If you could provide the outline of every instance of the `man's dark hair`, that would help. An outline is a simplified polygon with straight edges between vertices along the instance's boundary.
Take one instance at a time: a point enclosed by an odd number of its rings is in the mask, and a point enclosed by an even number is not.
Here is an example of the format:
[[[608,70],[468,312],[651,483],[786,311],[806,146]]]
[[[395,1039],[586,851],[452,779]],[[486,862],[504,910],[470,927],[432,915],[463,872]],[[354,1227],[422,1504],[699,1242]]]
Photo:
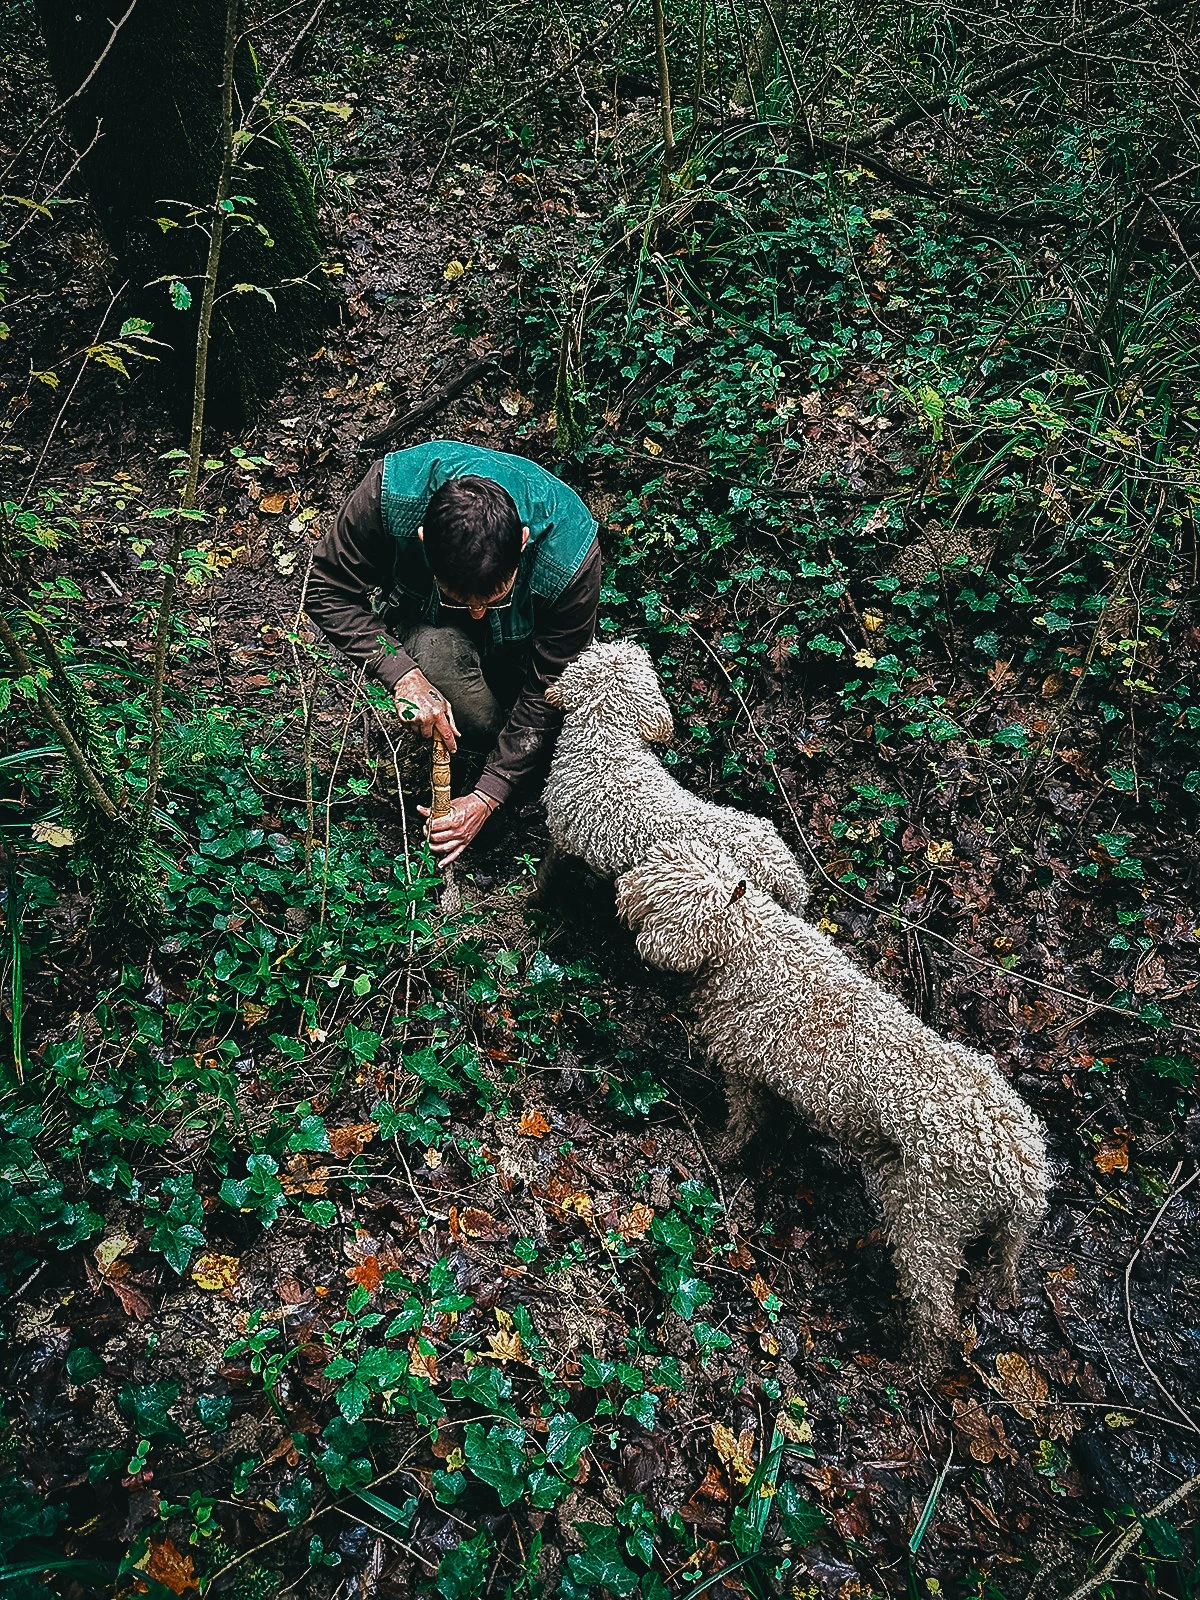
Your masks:
[[[464,476],[448,480],[430,498],[423,518],[425,551],[436,580],[461,599],[486,599],[495,596],[516,573],[522,552],[522,521],[513,499],[499,483],[481,476]]]

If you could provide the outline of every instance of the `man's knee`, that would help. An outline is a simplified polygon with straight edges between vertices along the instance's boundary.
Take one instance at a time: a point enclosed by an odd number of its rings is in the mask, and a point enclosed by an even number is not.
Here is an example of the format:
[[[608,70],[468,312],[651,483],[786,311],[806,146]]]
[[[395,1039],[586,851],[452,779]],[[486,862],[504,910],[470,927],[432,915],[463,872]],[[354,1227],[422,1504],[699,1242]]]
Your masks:
[[[503,710],[486,682],[477,648],[460,629],[422,624],[407,631],[402,642],[424,675],[449,700],[459,732],[469,741],[491,743],[503,724]]]

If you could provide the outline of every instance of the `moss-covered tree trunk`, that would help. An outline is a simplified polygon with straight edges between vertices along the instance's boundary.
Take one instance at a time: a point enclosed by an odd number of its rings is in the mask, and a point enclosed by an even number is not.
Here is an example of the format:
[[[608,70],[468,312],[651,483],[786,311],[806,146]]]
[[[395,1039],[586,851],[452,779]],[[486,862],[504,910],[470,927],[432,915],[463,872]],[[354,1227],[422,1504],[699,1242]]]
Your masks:
[[[114,35],[113,25],[124,9],[103,0],[35,0],[53,77],[63,99],[84,88],[65,108],[71,136],[84,157],[82,172],[100,223],[131,284],[132,307],[153,322],[153,334],[171,346],[164,369],[181,413],[189,412],[200,280],[207,253],[207,225],[222,158],[221,87],[225,0],[140,0]],[[208,372],[208,415],[219,425],[237,427],[275,394],[290,356],[311,351],[328,316],[332,291],[321,268],[317,218],[311,187],[279,122],[266,106],[252,109],[262,83],[252,46],[243,38],[236,55],[234,125],[248,121],[249,142],[239,141],[232,207],[223,250]]]

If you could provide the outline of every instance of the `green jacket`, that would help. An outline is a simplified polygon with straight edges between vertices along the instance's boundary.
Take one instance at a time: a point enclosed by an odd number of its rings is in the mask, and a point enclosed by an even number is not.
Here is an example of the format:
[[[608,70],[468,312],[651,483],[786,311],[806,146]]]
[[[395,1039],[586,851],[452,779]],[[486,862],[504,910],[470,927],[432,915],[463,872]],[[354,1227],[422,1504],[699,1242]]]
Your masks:
[[[530,535],[519,565],[510,605],[489,611],[490,647],[528,640],[534,633],[535,603],[553,603],[578,572],[595,539],[597,525],[581,498],[541,466],[520,456],[453,441],[437,440],[385,456],[382,484],[382,516],[384,528],[396,544],[394,583],[384,608],[417,615],[433,625],[454,620],[454,613],[442,617],[437,588],[417,532],[432,494],[451,478],[477,476],[495,481],[509,492]]]

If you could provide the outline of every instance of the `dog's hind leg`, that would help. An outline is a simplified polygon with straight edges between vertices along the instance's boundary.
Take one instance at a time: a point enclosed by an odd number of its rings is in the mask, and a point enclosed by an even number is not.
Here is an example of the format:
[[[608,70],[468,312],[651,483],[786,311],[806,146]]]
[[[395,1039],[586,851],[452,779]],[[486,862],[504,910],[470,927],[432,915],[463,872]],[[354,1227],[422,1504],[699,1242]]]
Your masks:
[[[928,1198],[911,1188],[901,1162],[877,1164],[882,1202],[901,1295],[908,1305],[913,1357],[921,1367],[934,1368],[943,1360],[946,1341],[961,1337],[961,1323],[956,1304],[956,1284],[966,1264],[963,1243],[928,1204]]]
[[[1009,1215],[989,1230],[996,1304],[1005,1309],[1015,1308],[1019,1302],[1018,1266],[1032,1228],[1025,1219]]]

